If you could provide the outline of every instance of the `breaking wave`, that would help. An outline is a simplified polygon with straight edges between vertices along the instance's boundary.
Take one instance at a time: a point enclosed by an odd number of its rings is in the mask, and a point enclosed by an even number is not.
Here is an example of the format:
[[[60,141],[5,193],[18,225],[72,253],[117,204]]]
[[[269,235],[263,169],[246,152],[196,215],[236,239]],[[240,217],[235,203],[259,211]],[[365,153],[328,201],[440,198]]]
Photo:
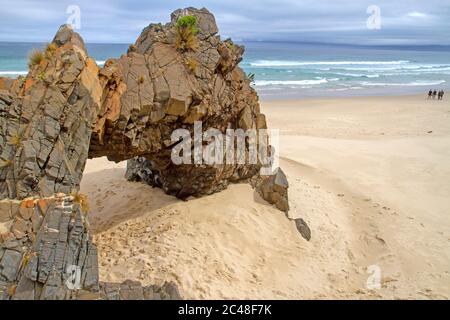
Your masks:
[[[410,62],[407,60],[385,61],[308,61],[295,61],[273,60],[259,60],[254,62],[250,62],[250,65],[254,67],[273,67],[296,66],[321,65],[391,65],[406,64]]]
[[[438,85],[442,84],[446,82],[445,80],[438,80],[434,81],[417,81],[406,83],[386,83],[366,82],[362,82],[360,83],[364,86],[425,86]]]
[[[255,82],[255,86],[261,86],[280,85],[311,85],[327,83],[328,81],[325,79],[320,79],[316,80],[256,80]]]
[[[0,75],[27,75],[28,73],[28,71],[0,71]]]

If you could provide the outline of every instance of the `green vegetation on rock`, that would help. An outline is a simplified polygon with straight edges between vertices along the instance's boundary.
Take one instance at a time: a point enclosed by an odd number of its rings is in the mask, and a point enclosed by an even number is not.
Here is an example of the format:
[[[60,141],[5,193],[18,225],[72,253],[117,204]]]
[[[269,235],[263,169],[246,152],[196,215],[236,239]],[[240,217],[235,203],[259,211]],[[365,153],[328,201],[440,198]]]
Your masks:
[[[37,49],[33,49],[30,54],[29,57],[29,61],[28,65],[30,69],[31,68],[36,65],[40,64],[41,62],[45,57],[44,58],[44,54],[41,50]]]
[[[191,50],[195,50],[198,46],[196,35],[199,31],[197,27],[197,17],[188,15],[189,16],[184,16],[178,19],[176,23],[176,31],[175,44],[176,48],[182,51]]]

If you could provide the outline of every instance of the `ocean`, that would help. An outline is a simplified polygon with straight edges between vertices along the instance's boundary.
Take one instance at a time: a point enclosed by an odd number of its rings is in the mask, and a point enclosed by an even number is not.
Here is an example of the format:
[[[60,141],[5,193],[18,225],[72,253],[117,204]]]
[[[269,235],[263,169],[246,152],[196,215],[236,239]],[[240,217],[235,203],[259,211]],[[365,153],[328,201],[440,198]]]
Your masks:
[[[294,98],[327,96],[389,95],[415,93],[424,93],[431,89],[450,88],[450,48],[434,46],[428,47],[365,47],[361,46],[271,42],[244,42],[246,50],[241,66],[248,74],[254,74],[254,86],[262,99]],[[32,48],[42,48],[46,45],[42,43],[12,43],[0,42],[0,76],[16,77],[27,73],[27,57]],[[110,57],[116,58],[127,51],[128,44],[86,44],[89,53],[101,65]]]

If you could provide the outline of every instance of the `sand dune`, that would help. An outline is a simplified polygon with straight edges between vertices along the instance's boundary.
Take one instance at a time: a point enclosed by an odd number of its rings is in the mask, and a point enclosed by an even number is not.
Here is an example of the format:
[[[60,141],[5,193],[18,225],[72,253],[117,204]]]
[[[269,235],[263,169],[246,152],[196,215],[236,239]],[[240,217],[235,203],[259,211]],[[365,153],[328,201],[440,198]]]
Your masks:
[[[136,279],[146,284],[171,280],[176,282],[185,298],[290,299],[321,298],[448,298],[450,294],[450,108],[447,102],[426,101],[420,96],[271,102],[263,104],[270,128],[281,128],[280,163],[289,178],[290,216],[303,218],[313,231],[310,243],[301,237],[292,221],[264,201],[246,184],[233,185],[221,193],[184,202],[166,195],[162,191],[140,183],[127,182],[124,178],[125,163],[115,164],[102,158],[88,161],[81,192],[88,194],[92,213],[90,218],[99,252],[101,280],[119,282],[126,278]],[[367,288],[367,281],[373,278],[373,268],[381,272],[381,288]]]

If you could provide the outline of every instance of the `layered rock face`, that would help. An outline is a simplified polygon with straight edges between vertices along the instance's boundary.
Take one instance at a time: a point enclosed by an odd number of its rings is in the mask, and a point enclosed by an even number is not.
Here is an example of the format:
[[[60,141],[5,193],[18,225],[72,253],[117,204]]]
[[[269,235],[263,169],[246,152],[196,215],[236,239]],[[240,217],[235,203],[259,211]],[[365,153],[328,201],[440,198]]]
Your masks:
[[[182,128],[187,129],[193,138],[194,122],[201,121],[203,133],[209,128],[214,128],[223,133],[228,129],[266,129],[265,116],[261,114],[257,95],[243,71],[236,65],[241,61],[244,49],[228,40],[221,42],[214,16],[205,9],[200,10],[189,8],[173,12],[171,22],[165,25],[155,24],[146,27],[127,54],[116,60],[108,60],[100,73],[100,79],[105,82],[104,99],[92,137],[89,154],[90,157],[107,156],[109,160],[120,161],[140,156],[140,160],[131,160],[128,178],[138,179],[142,172],[151,172],[150,175],[159,178],[146,180],[178,197],[198,196],[222,190],[229,182],[251,177],[259,171],[260,164],[175,165],[171,160],[171,151],[174,144],[171,139],[173,130]],[[185,15],[196,16],[198,32],[195,36],[194,44],[187,48],[180,44],[180,30],[177,26],[177,21]]]
[[[61,194],[54,197],[24,200],[0,200],[0,226],[1,230],[0,263],[0,299],[25,299],[29,300],[40,299],[70,299],[74,297],[76,290],[83,288],[87,290],[98,290],[98,276],[97,253],[96,247],[91,242],[86,216],[79,202],[76,202],[74,197]]]
[[[73,299],[79,289],[98,290],[97,252],[88,230],[88,222],[76,195],[88,155],[90,137],[100,104],[102,91],[98,77],[98,68],[94,60],[88,56],[82,39],[67,26],[62,26],[44,53],[37,55],[27,76],[10,83],[8,92],[0,91],[0,200],[0,220],[0,298],[5,299]]]
[[[262,163],[226,162],[227,152],[222,155],[223,160],[213,164],[201,162],[193,164],[175,164],[171,159],[172,149],[180,143],[171,139],[175,129],[185,129],[191,136],[195,136],[195,124],[201,123],[199,145],[208,144],[205,133],[210,127],[223,134],[229,129],[266,129],[265,116],[261,114],[257,95],[250,85],[250,81],[238,66],[245,49],[227,40],[221,42],[213,15],[204,9],[189,8],[175,11],[167,25],[155,24],[146,27],[125,56],[107,61],[101,70],[88,55],[81,37],[67,26],[62,26],[43,54],[34,58],[28,76],[13,81],[0,79],[0,299],[142,299],[177,299],[181,296],[173,284],[142,287],[139,283],[127,281],[119,285],[99,283],[96,248],[90,237],[86,200],[78,191],[87,158],[106,156],[113,161],[129,160],[127,179],[142,180],[180,198],[208,194],[222,190],[230,183],[256,176]],[[255,180],[261,195],[282,210],[287,211],[287,183],[277,175],[270,177],[260,177]],[[196,16],[196,25],[190,30],[178,22],[185,16]],[[249,158],[249,137],[244,137],[244,157]]]
[[[59,192],[68,193],[77,191],[88,155],[89,143],[93,124],[96,119],[102,92],[98,75],[98,68],[94,60],[87,56],[82,39],[67,26],[63,26],[58,32],[52,44],[45,52],[45,58],[32,67],[27,77],[23,79],[18,94],[8,101],[0,98],[0,169],[0,198],[21,199],[31,196],[51,196]]]

